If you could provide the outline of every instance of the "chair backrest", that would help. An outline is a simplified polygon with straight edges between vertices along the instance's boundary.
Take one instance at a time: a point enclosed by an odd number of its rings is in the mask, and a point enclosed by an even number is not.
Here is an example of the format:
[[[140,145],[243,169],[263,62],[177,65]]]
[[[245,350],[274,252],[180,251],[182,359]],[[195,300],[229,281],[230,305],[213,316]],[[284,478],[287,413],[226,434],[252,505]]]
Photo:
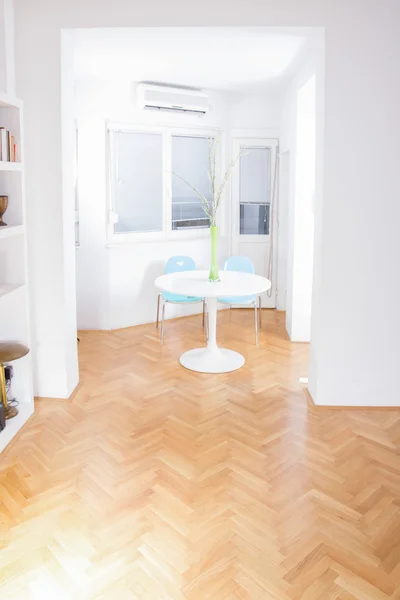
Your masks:
[[[250,258],[243,256],[232,256],[227,259],[224,265],[224,270],[228,271],[232,271],[243,272],[254,274],[255,270],[254,265]]]
[[[183,271],[191,271],[196,269],[195,262],[191,257],[187,256],[183,256],[177,255],[179,256],[173,256],[169,258],[165,266],[164,272],[165,274],[178,272]]]

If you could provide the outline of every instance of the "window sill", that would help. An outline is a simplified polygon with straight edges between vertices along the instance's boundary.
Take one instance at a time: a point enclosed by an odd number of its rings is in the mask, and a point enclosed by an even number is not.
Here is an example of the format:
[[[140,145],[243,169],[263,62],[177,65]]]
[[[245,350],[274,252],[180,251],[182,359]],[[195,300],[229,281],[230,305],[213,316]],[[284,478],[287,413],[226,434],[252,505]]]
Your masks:
[[[159,238],[148,236],[146,234],[140,235],[132,234],[134,235],[125,235],[119,239],[115,236],[108,239],[105,244],[106,248],[114,248],[123,247],[128,245],[147,244],[164,244],[180,242],[192,242],[206,240],[210,239],[210,234],[209,229],[198,232],[193,232],[173,231],[167,236]],[[227,236],[220,235],[221,239]]]

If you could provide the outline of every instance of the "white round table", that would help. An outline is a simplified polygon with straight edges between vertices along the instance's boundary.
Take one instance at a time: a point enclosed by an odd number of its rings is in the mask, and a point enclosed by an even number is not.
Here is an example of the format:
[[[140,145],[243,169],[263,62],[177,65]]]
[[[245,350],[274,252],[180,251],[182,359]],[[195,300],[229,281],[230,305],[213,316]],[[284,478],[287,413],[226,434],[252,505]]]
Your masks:
[[[230,271],[220,271],[220,282],[209,282],[209,271],[184,271],[160,276],[155,281],[156,287],[166,292],[187,296],[206,298],[208,314],[208,339],[206,348],[199,348],[185,352],[180,358],[181,365],[190,370],[205,373],[223,373],[233,371],[243,366],[245,360],[242,355],[232,350],[218,348],[216,338],[217,312],[217,298],[257,295],[267,291],[271,286],[271,282],[266,278],[253,274]]]

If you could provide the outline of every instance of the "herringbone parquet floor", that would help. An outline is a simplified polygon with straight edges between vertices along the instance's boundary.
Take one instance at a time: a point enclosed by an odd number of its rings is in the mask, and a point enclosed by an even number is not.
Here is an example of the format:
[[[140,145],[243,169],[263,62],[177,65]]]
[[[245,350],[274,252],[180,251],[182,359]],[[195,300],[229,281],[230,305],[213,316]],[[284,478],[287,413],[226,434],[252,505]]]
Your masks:
[[[259,348],[253,345],[252,313],[237,311],[219,313],[219,342],[245,354],[247,363],[240,371],[223,375],[202,375],[183,370],[177,360],[182,351],[201,345],[203,334],[198,316],[167,323],[165,347],[160,347],[154,324],[112,332],[82,333],[80,346],[81,386],[72,401],[39,400],[34,418],[0,460],[0,504],[1,510],[0,599],[88,600],[400,600],[400,413],[395,411],[350,411],[318,409],[309,403],[297,379],[307,372],[307,345],[290,345],[284,332],[284,313],[265,312]]]

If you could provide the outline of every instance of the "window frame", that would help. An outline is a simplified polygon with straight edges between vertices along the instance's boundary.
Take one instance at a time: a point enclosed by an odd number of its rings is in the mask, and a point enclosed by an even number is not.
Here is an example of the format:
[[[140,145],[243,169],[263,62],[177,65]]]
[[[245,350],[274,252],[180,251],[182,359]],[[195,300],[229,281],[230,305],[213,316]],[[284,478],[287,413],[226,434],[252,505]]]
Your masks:
[[[167,192],[166,187],[166,183],[164,178],[166,157],[164,128],[149,126],[141,126],[112,123],[107,123],[107,194],[107,240],[114,245],[122,244],[127,242],[144,241],[160,241],[164,239],[165,235],[165,225],[166,213],[165,209]],[[114,226],[115,222],[114,217],[116,215],[115,208],[115,185],[117,181],[117,161],[118,157],[115,134],[124,133],[136,133],[140,134],[144,133],[162,135],[163,158],[162,201],[162,231],[133,232],[114,232]]]
[[[176,126],[155,126],[142,124],[138,125],[114,122],[106,122],[106,129],[107,194],[107,247],[128,243],[171,241],[180,241],[209,238],[209,228],[192,228],[172,230],[172,136],[198,137],[202,138],[219,136],[221,143],[217,157],[217,163],[216,168],[217,180],[220,180],[222,168],[225,162],[225,138],[224,131],[218,128],[211,128]],[[163,231],[155,232],[130,232],[118,233],[114,231],[114,222],[113,218],[114,212],[117,152],[115,145],[115,134],[120,132],[137,133],[154,133],[162,136],[163,144],[163,160],[162,187],[163,191],[162,206],[163,214],[162,219]],[[225,221],[221,208],[217,219],[218,224]]]

